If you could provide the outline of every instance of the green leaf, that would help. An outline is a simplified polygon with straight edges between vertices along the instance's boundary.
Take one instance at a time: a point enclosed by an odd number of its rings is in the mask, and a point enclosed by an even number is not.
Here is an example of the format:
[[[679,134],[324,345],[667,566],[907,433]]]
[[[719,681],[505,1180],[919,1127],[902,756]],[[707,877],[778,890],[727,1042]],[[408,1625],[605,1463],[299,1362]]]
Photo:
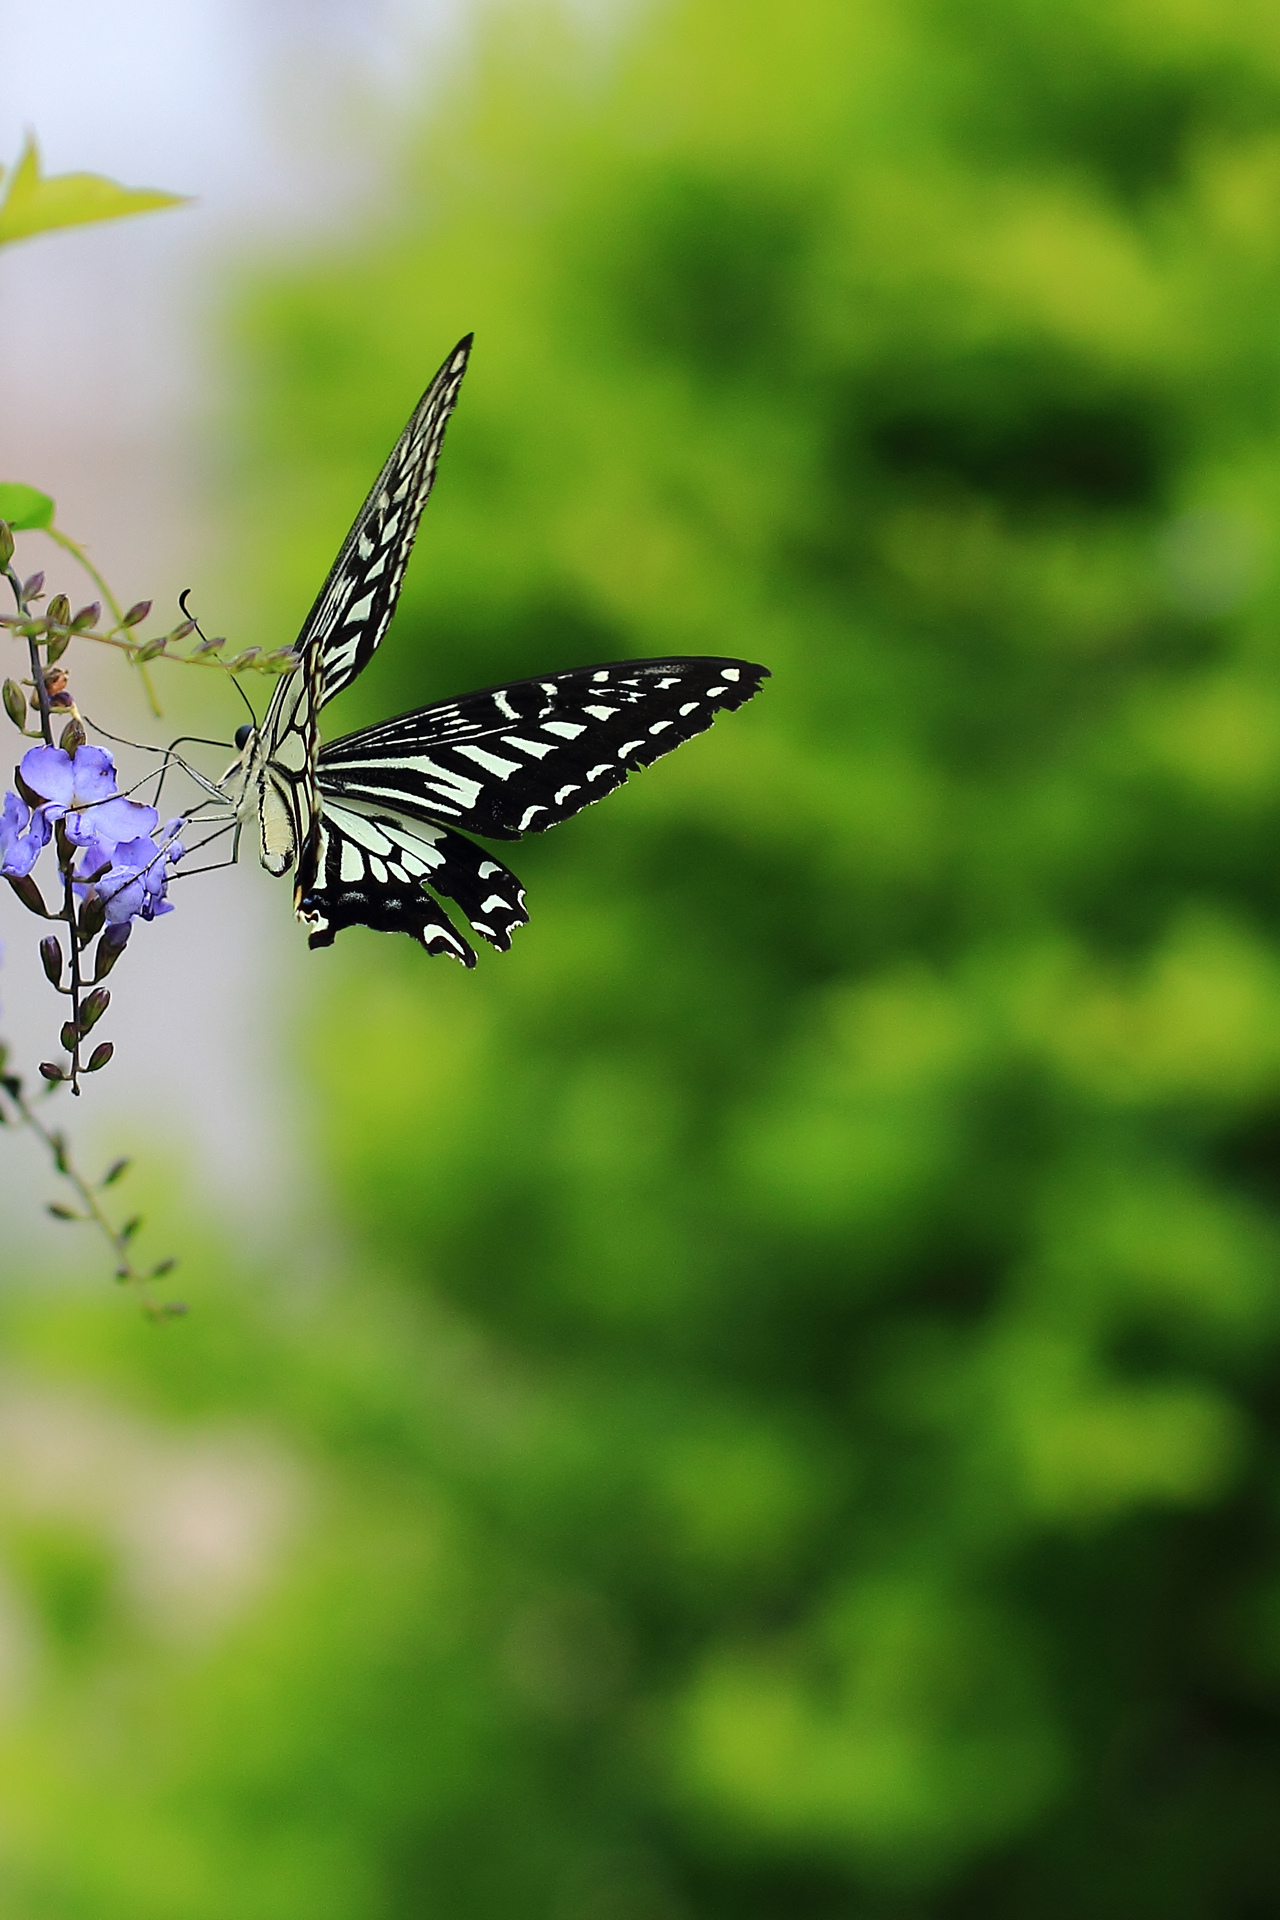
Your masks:
[[[52,497],[22,482],[0,482],[0,518],[16,531],[41,529],[52,525],[56,506]]]
[[[57,228],[81,225],[184,203],[186,197],[158,190],[127,188],[103,176],[85,173],[42,176],[35,137],[28,134],[19,160],[9,177],[8,190],[0,206],[0,245]]]

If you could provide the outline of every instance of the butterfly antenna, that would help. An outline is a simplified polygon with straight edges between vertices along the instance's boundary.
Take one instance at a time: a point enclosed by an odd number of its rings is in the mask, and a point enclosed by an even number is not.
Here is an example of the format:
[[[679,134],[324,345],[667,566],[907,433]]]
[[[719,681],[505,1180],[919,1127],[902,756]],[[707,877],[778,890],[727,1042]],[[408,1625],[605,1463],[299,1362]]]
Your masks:
[[[198,620],[186,604],[192,589],[188,587],[178,595],[178,604],[185,618],[189,619],[202,640],[208,642]],[[252,705],[236,677],[231,674],[232,683],[246,707],[255,731],[258,726],[257,716]]]

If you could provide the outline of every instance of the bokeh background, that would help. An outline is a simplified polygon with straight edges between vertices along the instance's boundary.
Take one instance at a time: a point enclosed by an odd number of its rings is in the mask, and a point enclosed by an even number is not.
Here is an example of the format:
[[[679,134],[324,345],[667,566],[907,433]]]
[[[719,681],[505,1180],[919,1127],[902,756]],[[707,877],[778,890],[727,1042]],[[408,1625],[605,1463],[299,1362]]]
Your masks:
[[[757,702],[520,857],[533,925],[470,976],[362,930],[309,957],[280,890],[246,866],[138,940],[116,997],[136,1056],[82,1127],[139,1147],[156,1252],[178,1246],[190,1319],[157,1333],[68,1238],[26,1239],[37,1163],[6,1159],[0,1451],[0,1891],[23,1920],[963,1920],[1034,1915],[1256,1920],[1280,1910],[1280,48],[1274,8],[1193,0],[673,0],[591,13],[275,9],[256,123],[225,204],[12,250],[4,285],[21,315],[98,249],[95,301],[132,340],[131,246],[182,259],[181,351],[136,355],[92,431],[101,484],[86,485],[73,416],[42,430],[32,396],[60,389],[56,353],[29,323],[21,477],[63,493],[136,590],[195,582],[240,644],[288,639],[408,405],[463,330],[478,343],[392,640],[331,718],[334,730],[509,675],[668,650],[742,653],[774,670]],[[112,470],[111,407],[176,366],[158,437]],[[68,114],[50,160],[142,178],[111,145],[105,90],[87,153]],[[7,916],[6,1019],[17,1002],[27,932]],[[214,139],[185,178],[148,157],[148,183],[198,188]],[[149,29],[137,13],[128,71],[148,84]]]

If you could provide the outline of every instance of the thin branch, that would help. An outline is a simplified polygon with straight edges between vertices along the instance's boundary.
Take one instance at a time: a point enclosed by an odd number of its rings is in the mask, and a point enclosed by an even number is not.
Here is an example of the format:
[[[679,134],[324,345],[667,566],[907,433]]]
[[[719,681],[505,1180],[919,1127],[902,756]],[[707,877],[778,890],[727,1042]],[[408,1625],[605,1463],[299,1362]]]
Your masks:
[[[69,632],[72,639],[106,645],[126,652],[132,663],[144,672],[152,660],[161,659],[170,663],[215,669],[233,676],[241,672],[279,674],[292,671],[298,663],[298,656],[289,649],[274,650],[261,658],[240,661],[237,655],[226,661],[209,650],[202,653],[182,654],[162,650],[145,661],[138,658],[139,650],[148,643],[141,639],[122,637],[123,626],[106,633],[84,630]],[[29,618],[40,621],[41,633],[53,638],[69,631],[44,620],[39,615]],[[19,624],[12,616],[0,616],[0,627],[13,627]]]
[[[71,1021],[74,1037],[71,1052],[70,1084],[74,1096],[80,1096],[79,1074],[81,1069],[80,1052],[84,1036],[81,1027],[82,1012],[81,995],[82,988],[81,961],[83,942],[77,916],[71,865],[69,860],[64,869],[64,909],[69,928]]]
[[[29,655],[41,722],[41,735],[46,745],[53,746],[50,698],[39,656],[38,643],[36,637],[28,637]],[[20,617],[27,618],[28,611],[22,582],[11,565],[5,569]]]
[[[117,628],[124,627],[124,613],[107,582],[89,558],[84,548],[72,538],[53,526],[42,529],[53,541],[71,555],[89,576],[102,594],[111,612]],[[154,717],[161,717],[161,712],[147,663],[135,661],[140,670],[149,705]]]
[[[45,1146],[59,1175],[68,1182],[84,1209],[83,1215],[55,1209],[55,1217],[94,1225],[108,1242],[116,1262],[116,1279],[123,1284],[133,1284],[138,1290],[144,1311],[157,1322],[184,1314],[187,1310],[181,1302],[160,1302],[154,1298],[151,1283],[173,1269],[175,1261],[165,1260],[147,1272],[135,1266],[128,1247],[138,1222],[129,1222],[117,1229],[103,1208],[95,1191],[82,1176],[71,1157],[65,1136],[46,1127],[33,1109],[16,1077],[6,1076],[0,1082],[20,1120]]]

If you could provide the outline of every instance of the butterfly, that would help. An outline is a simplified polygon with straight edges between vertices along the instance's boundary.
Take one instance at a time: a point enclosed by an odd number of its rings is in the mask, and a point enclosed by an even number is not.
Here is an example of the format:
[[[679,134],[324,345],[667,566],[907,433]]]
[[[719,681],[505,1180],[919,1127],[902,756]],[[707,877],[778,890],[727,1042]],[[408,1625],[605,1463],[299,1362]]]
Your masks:
[[[431,954],[447,954],[471,968],[477,957],[441,903],[451,901],[473,931],[501,951],[510,948],[512,930],[527,922],[524,890],[511,870],[467,836],[504,840],[554,827],[623,783],[629,771],[649,764],[710,725],[717,711],[742,706],[768,676],[765,668],[736,659],[674,656],[571,669],[462,695],[321,744],[318,722],[321,709],[365,668],[389,626],[470,353],[470,334],[454,348],[422,396],[354,521],[294,645],[299,665],[278,683],[261,724],[236,732],[237,820],[258,827],[261,864],[278,877],[295,868],[295,911],[316,949],[353,924],[409,933]]]

